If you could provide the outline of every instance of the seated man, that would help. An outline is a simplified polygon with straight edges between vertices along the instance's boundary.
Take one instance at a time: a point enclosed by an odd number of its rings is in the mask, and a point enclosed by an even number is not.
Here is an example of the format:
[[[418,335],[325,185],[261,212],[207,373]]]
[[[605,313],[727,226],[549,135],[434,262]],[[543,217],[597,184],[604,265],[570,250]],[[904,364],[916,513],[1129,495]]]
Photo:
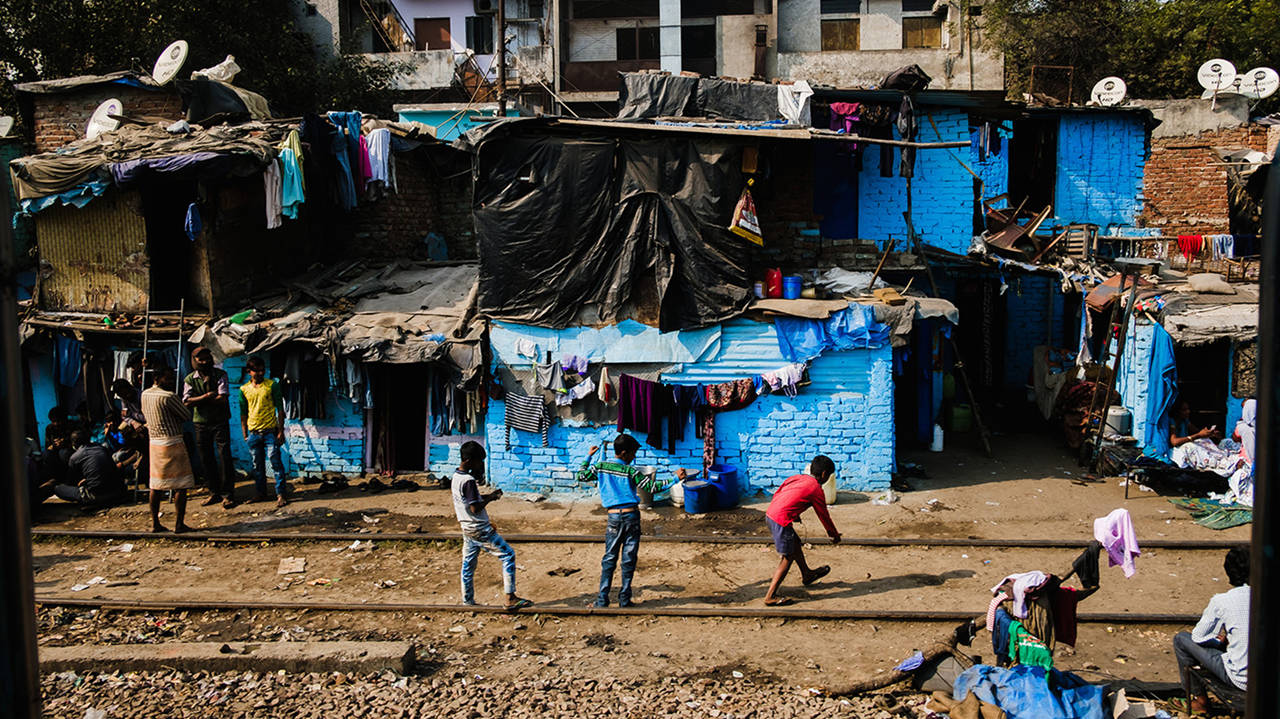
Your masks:
[[[101,445],[88,442],[88,434],[83,430],[76,430],[71,433],[71,443],[74,450],[68,461],[67,484],[55,484],[52,488],[53,493],[63,500],[88,506],[101,506],[117,500],[125,491],[118,467],[107,448]]]
[[[1213,596],[1192,633],[1182,632],[1174,636],[1173,645],[1182,684],[1191,701],[1173,702],[1183,711],[1202,714],[1208,710],[1208,699],[1203,683],[1187,670],[1192,666],[1198,666],[1223,682],[1245,691],[1247,677],[1250,589],[1248,585],[1250,566],[1249,548],[1237,547],[1228,551],[1224,564],[1225,573],[1233,589]]]
[[[1178,400],[1171,413],[1170,444],[1169,459],[1180,468],[1213,472],[1224,477],[1229,477],[1235,472],[1241,463],[1239,456],[1233,452],[1222,449],[1217,443],[1223,439],[1222,432],[1215,426],[1198,428],[1190,420],[1192,412],[1189,403],[1185,400]]]

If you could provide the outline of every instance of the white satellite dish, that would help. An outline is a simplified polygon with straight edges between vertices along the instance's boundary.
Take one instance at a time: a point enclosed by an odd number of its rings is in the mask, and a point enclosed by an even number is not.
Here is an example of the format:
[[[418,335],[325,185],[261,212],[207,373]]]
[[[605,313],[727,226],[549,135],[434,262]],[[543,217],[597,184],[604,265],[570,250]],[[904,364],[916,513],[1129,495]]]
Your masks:
[[[1119,77],[1111,76],[1098,81],[1092,89],[1091,98],[1095,103],[1105,106],[1115,106],[1123,101],[1127,92],[1127,87],[1124,81]]]
[[[1280,75],[1274,69],[1267,67],[1257,67],[1239,75],[1239,93],[1251,99],[1263,99],[1275,93],[1280,87]]]
[[[188,44],[185,40],[177,40],[169,45],[158,57],[153,67],[152,78],[156,84],[163,85],[171,81],[177,74],[187,58],[189,49]]]
[[[101,103],[92,115],[86,127],[85,138],[92,139],[104,132],[114,131],[119,126],[119,121],[109,116],[122,114],[123,108],[122,102],[115,98],[110,98]]]
[[[0,115],[0,137],[7,137],[14,126],[15,120],[14,116]]]
[[[1214,92],[1227,90],[1236,79],[1236,69],[1232,63],[1224,59],[1213,59],[1204,63],[1197,71],[1197,79],[1200,85],[1207,90]]]

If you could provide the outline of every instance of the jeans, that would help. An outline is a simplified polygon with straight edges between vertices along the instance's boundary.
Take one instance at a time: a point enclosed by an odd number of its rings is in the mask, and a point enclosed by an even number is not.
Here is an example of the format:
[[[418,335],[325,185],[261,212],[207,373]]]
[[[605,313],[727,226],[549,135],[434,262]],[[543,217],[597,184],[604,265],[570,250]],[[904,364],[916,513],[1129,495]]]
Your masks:
[[[623,606],[630,604],[632,595],[632,579],[637,561],[641,530],[639,511],[609,513],[606,530],[605,551],[601,563],[601,576],[596,606],[607,606],[615,568],[621,556],[621,580],[618,596],[619,604]]]
[[[53,494],[65,501],[76,503],[82,503],[87,501],[79,486],[74,486],[62,484],[56,484],[53,489]]]
[[[502,560],[503,565],[504,591],[509,595],[515,593],[515,578],[516,564],[514,551],[491,526],[485,529],[474,532],[464,532],[463,541],[463,555],[461,573],[462,600],[464,604],[474,604],[474,596],[473,579],[478,555],[483,550]]]
[[[1201,696],[1206,693],[1203,682],[1188,671],[1188,667],[1197,665],[1221,680],[1228,686],[1235,686],[1227,676],[1223,661],[1225,645],[1215,640],[1202,644],[1194,642],[1190,633],[1184,631],[1175,635],[1173,642],[1175,656],[1178,664],[1181,684],[1190,695]]]
[[[275,490],[278,496],[283,496],[285,489],[285,468],[282,460],[280,443],[276,439],[275,429],[260,431],[250,431],[247,442],[253,458],[253,470],[256,492],[260,495],[265,495],[267,491],[265,466],[267,455],[267,444],[271,443],[270,459],[275,476]]]
[[[232,461],[229,424],[225,421],[216,423],[194,423],[195,436],[201,463],[211,495],[225,497],[229,499],[233,497],[235,476]]]

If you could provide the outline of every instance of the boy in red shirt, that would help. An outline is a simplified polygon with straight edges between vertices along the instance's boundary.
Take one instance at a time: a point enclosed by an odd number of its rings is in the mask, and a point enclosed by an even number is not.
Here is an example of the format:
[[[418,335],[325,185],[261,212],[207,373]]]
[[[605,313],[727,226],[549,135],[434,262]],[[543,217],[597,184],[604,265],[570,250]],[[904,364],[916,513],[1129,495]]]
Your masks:
[[[792,525],[807,508],[812,507],[834,544],[838,544],[841,537],[834,526],[827,510],[822,484],[835,473],[835,466],[830,458],[821,455],[814,457],[810,465],[811,475],[799,474],[786,479],[774,495],[766,512],[766,522],[770,529],[777,551],[782,557],[764,599],[765,606],[779,606],[793,603],[791,598],[774,596],[794,561],[799,566],[802,576],[802,583],[807,586],[830,573],[829,565],[810,569],[804,558],[801,541]]]

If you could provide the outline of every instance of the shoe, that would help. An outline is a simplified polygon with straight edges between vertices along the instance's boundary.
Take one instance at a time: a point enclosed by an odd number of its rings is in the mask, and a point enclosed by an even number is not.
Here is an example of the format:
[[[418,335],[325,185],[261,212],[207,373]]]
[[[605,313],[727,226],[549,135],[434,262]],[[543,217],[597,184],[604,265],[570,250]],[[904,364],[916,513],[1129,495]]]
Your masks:
[[[586,605],[590,608],[608,608],[609,604],[606,602],[602,602],[596,601]]]
[[[218,495],[210,495],[207,499],[200,503],[200,506],[211,506],[218,503],[222,501],[222,498]]]
[[[831,569],[829,566],[824,565],[814,569],[810,575],[802,579],[803,585],[807,586],[816,582],[830,573]]]
[[[793,604],[794,600],[790,597],[776,597],[772,599],[766,599],[764,602],[765,606],[773,607],[780,606],[787,606]]]
[[[279,495],[277,498],[275,503],[277,508],[281,508],[285,506],[289,503],[284,495]]]
[[[233,497],[229,497],[224,499],[222,503],[222,507],[228,510],[234,508],[240,504]]]
[[[531,600],[517,597],[514,601],[509,601],[505,606],[506,611],[512,612],[529,607],[533,604]]]
[[[639,601],[633,600],[620,601],[617,605],[621,608],[629,608],[641,606],[643,603]]]

